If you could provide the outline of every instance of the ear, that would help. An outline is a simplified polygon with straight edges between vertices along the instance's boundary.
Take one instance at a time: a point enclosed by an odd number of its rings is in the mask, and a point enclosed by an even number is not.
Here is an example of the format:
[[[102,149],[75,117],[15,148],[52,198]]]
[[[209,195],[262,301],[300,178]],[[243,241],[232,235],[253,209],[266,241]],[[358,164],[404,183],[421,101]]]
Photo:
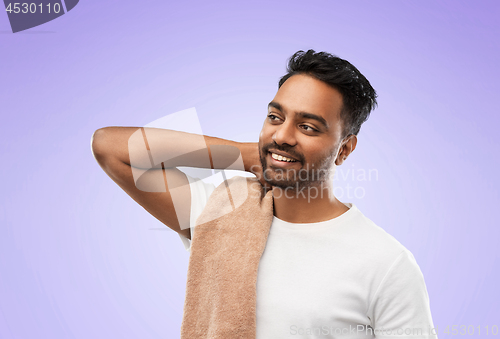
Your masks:
[[[342,140],[341,145],[338,151],[337,157],[335,163],[338,167],[340,165],[346,160],[350,153],[352,153],[356,147],[357,142],[357,138],[356,135],[352,134],[347,136]]]

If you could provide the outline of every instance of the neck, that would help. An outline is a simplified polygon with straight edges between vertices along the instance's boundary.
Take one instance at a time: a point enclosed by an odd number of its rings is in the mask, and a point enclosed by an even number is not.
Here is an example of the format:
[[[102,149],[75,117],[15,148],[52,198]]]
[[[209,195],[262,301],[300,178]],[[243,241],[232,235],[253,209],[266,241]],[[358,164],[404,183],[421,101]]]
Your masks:
[[[278,218],[285,221],[293,223],[311,223],[324,221],[332,219],[344,213],[349,209],[333,195],[333,186],[331,182],[324,182],[320,185],[301,188],[292,188],[284,189],[277,187],[273,187],[274,205],[274,215]]]

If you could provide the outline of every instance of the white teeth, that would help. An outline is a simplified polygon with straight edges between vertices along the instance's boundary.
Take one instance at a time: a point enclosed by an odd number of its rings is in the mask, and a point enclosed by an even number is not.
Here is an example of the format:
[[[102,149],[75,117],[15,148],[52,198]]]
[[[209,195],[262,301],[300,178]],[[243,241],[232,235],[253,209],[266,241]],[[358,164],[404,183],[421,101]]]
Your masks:
[[[272,158],[273,158],[280,161],[290,162],[294,162],[295,160],[289,158],[273,153],[271,153]]]

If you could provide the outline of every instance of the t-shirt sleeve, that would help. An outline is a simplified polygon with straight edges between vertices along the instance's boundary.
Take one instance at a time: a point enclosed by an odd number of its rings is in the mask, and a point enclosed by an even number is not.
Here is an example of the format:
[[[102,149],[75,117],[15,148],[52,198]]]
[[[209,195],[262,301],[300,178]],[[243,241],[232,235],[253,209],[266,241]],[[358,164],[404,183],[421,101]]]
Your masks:
[[[423,275],[413,255],[410,251],[404,250],[394,262],[383,279],[378,288],[369,309],[368,314],[372,322],[371,326],[376,338],[390,338],[437,339],[431,315],[429,298]]]
[[[186,174],[186,176],[189,182],[191,197],[190,224],[191,239],[193,239],[195,232],[195,223],[205,206],[211,193],[215,190],[215,185],[210,183],[206,183],[201,180],[197,178],[194,178]],[[191,244],[191,240],[180,234],[179,235],[186,250],[190,251]]]

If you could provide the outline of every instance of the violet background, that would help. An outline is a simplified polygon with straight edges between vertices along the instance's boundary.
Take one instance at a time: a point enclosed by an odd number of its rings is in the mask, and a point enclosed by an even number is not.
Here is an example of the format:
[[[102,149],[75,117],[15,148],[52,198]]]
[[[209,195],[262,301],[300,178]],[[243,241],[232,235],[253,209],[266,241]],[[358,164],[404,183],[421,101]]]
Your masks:
[[[442,333],[447,325],[475,326],[475,337],[486,337],[486,326],[500,326],[499,227],[497,213],[499,204],[498,109],[500,42],[500,4],[495,1],[244,1],[83,1],[58,20],[12,35],[6,14],[0,14],[1,193],[0,198],[0,338],[179,338],[188,259],[180,239],[125,194],[100,168],[90,152],[90,138],[96,129],[106,126],[141,126],[169,114],[195,106],[205,134],[256,142],[269,102],[276,94],[278,78],[285,73],[286,59],[299,49],[331,52],[352,62],[370,81],[379,94],[379,105],[359,133],[357,149],[340,169],[377,169],[379,180],[338,182],[343,188],[348,182],[365,190],[362,199],[339,197],[342,202],[354,202],[362,212],[413,252],[425,276],[434,323],[441,338],[456,337]]]

